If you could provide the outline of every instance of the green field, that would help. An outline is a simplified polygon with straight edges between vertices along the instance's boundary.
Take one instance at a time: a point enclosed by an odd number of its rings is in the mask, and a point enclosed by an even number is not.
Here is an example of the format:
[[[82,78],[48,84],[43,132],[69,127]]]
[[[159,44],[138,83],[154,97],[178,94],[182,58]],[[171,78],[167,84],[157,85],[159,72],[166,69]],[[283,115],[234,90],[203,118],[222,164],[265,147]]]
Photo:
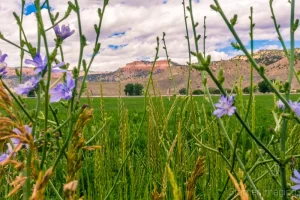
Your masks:
[[[222,195],[222,199],[232,198],[235,190],[231,182],[227,182],[228,176],[225,170],[233,168],[233,173],[242,180],[245,178],[237,162],[233,162],[234,154],[220,128],[216,119],[212,114],[213,110],[206,97],[200,96],[198,97],[172,97],[170,101],[167,97],[146,99],[142,98],[98,98],[82,99],[79,106],[90,105],[93,109],[93,118],[84,130],[83,134],[86,142],[96,135],[94,140],[88,145],[100,145],[101,149],[93,151],[82,151],[82,160],[72,164],[83,166],[76,174],[77,179],[80,183],[77,192],[78,197],[84,196],[85,199],[159,199],[161,194],[166,199],[173,199],[177,196],[187,200],[189,193],[189,187],[196,188],[195,192],[196,198],[205,199],[217,199]],[[250,138],[243,130],[235,117],[224,117],[223,123],[231,140],[236,146],[236,152],[245,164],[246,170],[249,173],[265,199],[280,199],[276,191],[280,191],[278,167],[272,162],[261,164],[260,154],[266,160],[270,159]],[[247,124],[254,130],[254,134],[279,157],[279,150],[278,135],[274,132],[275,124],[272,111],[276,112],[274,95],[256,95],[253,106],[255,113],[250,112]],[[57,167],[57,171],[51,180],[54,187],[47,185],[46,190],[46,199],[61,199],[56,193],[63,193],[63,186],[66,182],[66,167],[68,163],[64,158]],[[57,146],[61,146],[67,135],[63,134],[62,137],[57,137],[57,141],[50,141],[48,147],[51,153],[47,154],[46,164],[47,168],[52,165],[58,152]],[[290,124],[288,144],[295,147],[291,153],[299,151],[297,132],[300,128],[291,120]],[[67,118],[67,105],[59,104],[53,104],[59,123],[63,123]],[[237,95],[235,101],[242,118],[246,112],[248,96],[242,96]],[[205,157],[205,164],[202,164],[206,172],[191,180],[196,163],[198,157]],[[30,98],[23,100],[26,107],[34,114],[35,100]],[[9,191],[9,187],[0,188],[0,197],[5,196]],[[0,184],[5,184],[6,180],[0,177]],[[251,187],[248,192],[255,200],[255,193],[251,194]],[[217,102],[219,96],[214,96],[212,101]],[[296,100],[300,95],[293,95],[292,99]],[[66,128],[62,128],[62,132],[66,133]],[[291,167],[288,171],[289,176],[292,171]],[[272,170],[273,177],[267,171]],[[19,199],[18,195],[11,199]],[[294,164],[299,166],[299,161]],[[146,101],[146,113],[144,104]],[[53,116],[51,120],[55,124]],[[244,184],[248,185],[246,179]],[[144,122],[142,120],[145,113]]]
[[[270,127],[274,122],[272,112],[275,107],[275,98],[273,94],[266,95],[255,95],[256,101],[255,107],[256,109],[256,127],[261,129]],[[128,112],[129,124],[134,127],[140,122],[144,111],[144,98],[136,97],[126,97],[121,99],[124,107]],[[110,132],[118,132],[118,128],[117,126],[118,122],[117,117],[118,119],[119,105],[119,98],[111,97],[104,97],[103,100],[103,104],[104,112],[106,117],[111,117],[112,119],[110,122]],[[86,98],[81,100],[81,105],[90,105],[94,110],[94,120],[98,121],[102,112],[100,98],[92,98],[88,99]],[[202,96],[194,96],[193,98],[198,105],[204,105],[207,112],[210,116],[213,111],[207,99]],[[173,103],[175,98],[162,97],[162,101],[164,106],[165,106],[166,112],[169,110]],[[35,103],[35,98],[30,98],[25,100],[25,101],[29,108],[34,109]],[[54,106],[57,110],[61,111],[67,109],[61,104],[54,104]],[[67,112],[58,112],[59,120],[64,120]],[[246,104],[249,97],[248,95],[243,96],[244,111],[246,111]],[[295,94],[291,96],[291,100],[297,100],[300,96],[300,94]],[[212,96],[213,101],[216,103],[218,100],[219,96]],[[182,101],[184,97],[181,95],[179,102],[183,102]],[[158,102],[160,103],[160,98],[153,98]]]

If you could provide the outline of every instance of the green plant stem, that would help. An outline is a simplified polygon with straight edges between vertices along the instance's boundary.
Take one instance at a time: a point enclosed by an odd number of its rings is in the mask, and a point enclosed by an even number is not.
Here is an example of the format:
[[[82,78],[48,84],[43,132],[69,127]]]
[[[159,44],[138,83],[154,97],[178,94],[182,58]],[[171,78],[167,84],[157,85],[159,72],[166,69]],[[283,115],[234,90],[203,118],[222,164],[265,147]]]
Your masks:
[[[90,138],[86,143],[85,141],[85,145],[87,145],[93,141],[102,131],[105,127],[107,123],[107,122],[106,120],[102,127],[98,130],[96,134],[94,134],[92,138]]]
[[[35,120],[33,119],[32,118],[28,112],[21,103],[15,95],[9,88],[1,78],[2,83],[4,87],[9,93],[15,101],[20,109],[22,110],[29,120],[33,123],[35,123]]]
[[[44,27],[43,19],[41,13],[40,1],[39,0],[35,2],[37,9],[37,19],[39,26],[40,33],[43,39],[44,44],[47,58],[49,59],[47,65],[47,81],[45,91],[45,117],[44,130],[46,134],[48,126],[49,104],[49,92],[51,80],[51,76],[52,68],[51,66],[52,62],[50,59],[50,56],[48,47],[48,43],[46,33]],[[48,143],[47,138],[48,138],[47,136],[44,142],[43,154],[41,162],[40,168],[43,169],[43,167],[46,155],[47,143]]]
[[[65,125],[70,121],[70,117],[58,126],[52,131],[51,130],[50,134],[54,133],[58,131]]]
[[[245,118],[245,120],[246,122],[251,108],[252,107],[253,97],[253,79],[253,66],[251,63],[250,68],[250,90],[248,106]],[[253,19],[253,7],[251,7],[250,10],[250,36],[251,50],[251,54],[252,58],[254,54],[254,44],[253,31],[254,26]]]
[[[283,50],[287,58],[290,59],[290,56],[287,48],[285,44],[282,36],[280,32],[280,25],[278,25],[275,15],[273,7],[273,0],[270,0],[269,2],[270,8],[272,15],[271,17],[273,21],[277,35],[278,35],[278,39],[280,42],[283,48]],[[299,83],[300,83],[300,79],[294,67],[293,71],[296,78],[298,82]]]
[[[186,96],[190,95],[189,94],[191,74],[191,69],[192,69],[190,65],[191,63],[191,53],[190,53],[191,51],[189,35],[187,20],[188,16],[186,14],[185,0],[183,0],[182,5],[183,3],[184,19],[185,23],[186,37],[187,42],[188,46],[189,57],[188,74],[187,83]]]
[[[288,110],[292,110],[292,109],[288,102],[279,92],[273,85],[269,79],[266,76],[264,72],[260,70],[260,67],[256,62],[251,56],[241,41],[235,30],[232,26],[230,22],[228,20],[218,2],[218,0],[214,0],[215,3],[218,9],[218,11],[222,17],[226,24],[229,29],[233,35],[241,49],[247,57],[255,69],[267,84],[276,95],[283,103]],[[299,123],[300,123],[300,119],[299,117],[295,117],[295,120]]]
[[[245,176],[246,178],[249,182],[252,188],[255,192],[255,194],[257,194],[258,199],[262,199],[258,190],[255,185],[250,176],[247,172],[244,164],[243,163],[243,162],[237,154],[235,154],[235,156],[241,168],[245,173]],[[229,137],[221,119],[217,117],[218,123],[225,138],[230,147],[235,153],[237,147],[233,146],[232,142]],[[215,108],[211,96],[208,91],[208,96],[209,102],[214,110]],[[224,95],[226,95],[226,93],[219,82],[217,80],[218,87],[220,87],[220,91],[223,92]],[[208,71],[210,71],[210,73],[208,72],[209,75],[212,76],[211,78],[215,79],[214,82],[216,79],[211,72],[208,68]],[[250,130],[249,129],[246,124],[243,124],[247,126],[246,130]],[[200,62],[199,58],[198,57],[198,62]],[[207,87],[206,88],[207,90]]]
[[[84,47],[85,45],[83,42],[83,38],[84,36],[82,32],[81,18],[80,15],[80,8],[77,0],[75,0],[76,11],[78,24],[79,33],[80,45],[79,57],[78,58],[77,72],[76,76],[80,76],[79,75],[81,69],[81,65],[84,51]],[[71,101],[70,113],[69,114],[71,115],[73,113],[74,109],[75,100],[77,88],[78,86],[78,77],[75,77],[75,86],[73,90],[73,93]],[[70,124],[70,131],[69,134],[72,134],[72,128],[71,126],[73,126],[72,121]]]
[[[247,111],[246,112],[244,121],[247,123],[249,114],[252,107],[253,97],[253,67],[251,63],[250,68],[250,90],[249,99],[247,107]],[[251,56],[253,56],[254,47],[253,32],[254,25],[253,22],[253,7],[251,7],[250,10],[250,31],[249,35],[250,34],[251,52]],[[243,155],[242,157],[245,162],[246,153],[247,149],[246,150],[247,144],[247,138],[243,133],[242,138],[242,147]],[[254,127],[250,128],[253,129],[253,128]]]
[[[134,148],[135,144],[137,138],[135,138],[132,144],[130,149],[129,150],[129,151],[126,156],[123,162],[122,163],[121,167],[118,172],[116,176],[115,180],[111,188],[108,193],[105,197],[104,200],[107,200],[111,194],[116,185],[120,175],[125,164]]]
[[[242,170],[244,171],[246,179],[247,179],[251,186],[257,196],[258,199],[262,200],[262,198],[258,190],[255,185],[250,176],[247,172],[244,164],[243,163],[243,162],[237,154],[236,153],[236,158]],[[231,149],[235,151],[235,148],[232,143],[229,137],[225,128],[221,119],[219,118],[217,118],[219,124],[222,132],[225,137],[225,138]]]
[[[199,54],[199,48],[198,41],[200,38],[200,34],[198,37],[197,35],[196,28],[196,24],[194,20],[193,11],[192,0],[189,0],[189,9],[193,31],[194,40],[196,52],[197,55]],[[205,71],[202,71],[201,74],[202,81],[204,86],[205,92],[208,96],[209,99],[211,99],[211,98],[206,82],[207,82],[206,78],[206,74]],[[199,65],[201,62],[198,57],[197,58]]]
[[[25,49],[20,46],[19,46],[16,44],[12,42],[11,41],[4,38],[0,37],[0,39],[16,47],[25,52],[30,54],[30,52],[29,51]]]
[[[236,110],[235,115],[240,122],[243,127],[244,127],[246,131],[257,144],[273,159],[274,159],[274,161],[280,165],[281,163],[281,161],[277,159],[269,149],[255,136],[247,125],[243,120],[237,111]],[[223,88],[221,84],[219,83],[217,79],[209,68],[206,69],[208,70],[206,70],[217,86],[220,90],[223,95],[226,96],[226,92]]]
[[[78,98],[79,100],[82,94],[84,89],[84,84],[86,80],[88,73],[93,62],[95,58],[98,53],[98,52],[95,51],[96,48],[98,44],[101,32],[102,24],[107,4],[104,2],[101,14],[98,26],[98,32],[96,34],[96,38],[94,48],[94,52],[91,59],[85,72],[83,77],[82,82],[78,96]]]
[[[65,16],[63,18],[58,21],[54,23],[52,19],[51,18],[52,26],[51,26],[48,28],[44,30],[47,32],[52,29],[57,25],[62,22],[66,19],[67,19],[69,15]],[[48,11],[49,9],[49,5],[48,1],[50,0],[48,0],[46,1],[48,6]]]
[[[52,25],[53,26],[49,28],[49,30],[53,27],[55,26],[54,23],[54,21],[51,15],[51,10],[50,10],[51,8],[49,2],[49,0],[46,0],[45,3],[47,3],[47,8],[48,14]],[[64,61],[63,50],[61,45],[59,46],[60,50],[60,53],[62,62]],[[67,13],[64,17],[65,20],[69,15]],[[57,35],[56,37],[57,41],[59,38]],[[44,31],[46,32],[48,31],[48,29],[46,30]],[[56,25],[60,22],[62,21],[59,21]],[[57,49],[57,44],[56,47]]]
[[[168,67],[170,72],[171,77],[173,86],[173,94],[176,95],[176,87],[172,71],[170,64],[170,61],[167,49],[165,38],[165,33],[163,34],[163,38],[162,40],[164,44],[164,47],[168,63]]]
[[[78,81],[78,76],[75,80],[75,87],[73,91],[73,95],[70,103],[69,112],[69,117],[71,117],[71,120],[69,125],[68,134],[66,139],[61,149],[60,150],[58,155],[54,163],[53,168],[55,169],[57,166],[59,162],[59,161],[68,145],[69,142],[72,136],[73,130],[74,119],[72,118],[74,114],[74,104],[77,85]],[[80,51],[78,63],[78,72],[80,72],[80,68],[81,62],[83,56],[83,52],[84,44],[83,44],[81,39],[83,35],[82,36],[82,31],[81,22],[80,18],[78,1],[76,0],[75,1],[78,22],[79,32],[80,42],[81,40],[80,47]]]
[[[204,30],[202,31],[204,31],[203,35],[204,33],[203,38],[203,54],[205,58],[206,56],[206,37],[207,39],[206,32],[206,16],[204,16],[204,25],[203,26]]]
[[[51,180],[49,180],[49,183],[52,188],[54,191],[56,195],[59,200],[63,200],[63,198],[62,198],[57,190],[53,184]]]
[[[24,200],[28,200],[30,196],[31,186],[31,164],[33,147],[30,143],[28,150],[28,151],[25,176],[27,177],[25,184],[24,198],[23,198]],[[34,138],[36,133],[36,129],[38,121],[38,116],[40,111],[41,105],[41,90],[38,85],[37,92],[37,100],[35,116],[35,123],[33,123],[32,130],[32,138]]]
[[[22,82],[23,64],[24,52],[21,48],[20,53],[20,69],[19,80],[21,84]],[[22,0],[22,4],[21,9],[22,9],[21,14],[21,16],[20,23],[22,27],[23,20],[24,10],[25,4],[25,0]],[[20,46],[22,46],[22,33],[20,28],[19,30],[19,34]]]
[[[291,48],[290,57],[290,65],[288,81],[289,85],[288,91],[286,91],[286,100],[289,101],[292,81],[294,69],[294,48],[295,42],[294,44],[295,39],[294,32],[293,28],[294,28],[295,7],[295,0],[291,0],[291,9],[290,28],[290,44]],[[286,160],[285,159],[286,143],[287,138],[288,122],[286,118],[283,119],[281,138],[280,143],[281,149],[280,147],[280,152],[282,161]],[[285,200],[287,199],[286,170],[286,166],[287,165],[283,164],[280,167],[280,172],[282,188],[283,194],[282,199]]]
[[[197,146],[202,147],[210,151],[220,155],[228,165],[228,167],[230,167],[231,169],[232,166],[229,160],[225,157],[223,153],[222,153],[216,149],[214,149],[205,145],[202,143],[201,142],[195,135],[191,133],[193,137],[198,143],[196,143]],[[236,175],[235,171],[232,172]]]
[[[41,35],[39,25],[39,23],[37,23],[37,34],[38,32],[37,37],[37,52],[40,52],[41,44]]]

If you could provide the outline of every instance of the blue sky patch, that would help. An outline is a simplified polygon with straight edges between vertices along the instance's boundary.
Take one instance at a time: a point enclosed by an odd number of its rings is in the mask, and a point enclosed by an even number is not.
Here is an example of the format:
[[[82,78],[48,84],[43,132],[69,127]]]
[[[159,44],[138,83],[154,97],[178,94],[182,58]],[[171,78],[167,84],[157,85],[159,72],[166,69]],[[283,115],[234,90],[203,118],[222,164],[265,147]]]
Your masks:
[[[254,40],[254,50],[263,49],[268,46],[275,45],[282,49],[282,47],[280,41],[266,40]],[[217,51],[221,51],[229,54],[235,51],[236,51],[231,45],[226,47],[217,49]],[[295,47],[298,48],[300,47],[300,40],[296,40],[298,41],[295,41]],[[285,44],[287,48],[290,48],[290,41],[285,41]],[[252,48],[250,42],[246,45],[244,46],[248,49]]]
[[[125,30],[124,32],[114,32],[113,34],[109,35],[109,38],[116,37],[120,37],[125,35],[126,34]]]
[[[30,4],[26,4],[24,8],[24,13],[26,16],[32,14],[30,13],[35,13],[37,10],[34,3],[28,3]],[[41,8],[43,9],[47,9],[48,8],[46,4]]]
[[[114,50],[118,50],[127,46],[129,44],[115,45],[112,44],[108,45],[108,48]]]

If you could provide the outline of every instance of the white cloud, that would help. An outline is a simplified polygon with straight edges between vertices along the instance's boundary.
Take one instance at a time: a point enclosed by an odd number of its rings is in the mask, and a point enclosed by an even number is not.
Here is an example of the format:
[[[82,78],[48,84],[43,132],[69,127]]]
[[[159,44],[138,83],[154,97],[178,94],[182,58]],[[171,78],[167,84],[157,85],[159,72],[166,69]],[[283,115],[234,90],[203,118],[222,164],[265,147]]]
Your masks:
[[[104,71],[111,71],[123,66],[127,63],[143,57],[148,57],[152,61],[155,54],[156,40],[156,36],[162,37],[162,33],[166,32],[166,39],[169,55],[172,60],[183,64],[188,61],[187,45],[183,14],[183,8],[180,0],[170,0],[164,5],[162,0],[140,1],[142,0],[111,0],[106,10],[100,39],[102,51],[96,58],[92,66],[92,70]],[[250,6],[254,6],[254,20],[256,25],[254,34],[255,40],[270,40],[277,41],[277,36],[273,24],[269,7],[269,1],[253,0],[219,0],[220,3],[225,13],[229,19],[235,14],[239,14],[238,23],[235,27],[243,42],[248,43],[249,39],[249,20]],[[194,3],[193,6],[195,20],[199,22],[197,30],[202,36],[203,32],[203,17],[207,15],[207,52],[211,54],[214,60],[227,59],[231,57],[233,53],[227,52],[220,52],[218,50],[229,46],[233,38],[219,14],[211,10],[209,6],[213,1],[209,0],[201,0],[200,3]],[[85,48],[84,57],[89,61],[91,55],[93,51],[95,37],[94,24],[98,24],[99,20],[97,12],[98,7],[102,7],[103,0],[79,0],[81,12],[83,32],[90,44]],[[19,34],[18,27],[12,15],[13,11],[20,13],[21,4],[19,0],[11,0],[9,5],[3,1],[0,2],[0,31],[10,40],[19,44]],[[65,60],[71,64],[71,66],[76,66],[79,53],[79,40],[77,20],[76,16],[73,12],[70,17],[63,24],[68,24],[76,30],[75,34],[64,42],[63,47],[65,54]],[[277,16],[278,23],[281,23],[281,31],[285,40],[289,40],[289,18],[290,4],[285,1],[278,0],[274,2],[274,10]],[[33,45],[37,44],[36,34],[37,34],[35,14],[32,14],[28,16],[24,16],[24,28],[29,40]],[[20,53],[18,49],[0,40],[1,51],[9,54],[7,61],[10,66],[20,66],[19,55]],[[50,3],[54,13],[59,12],[61,18],[67,7],[67,0],[51,0]],[[51,29],[47,34],[49,42],[50,50],[54,48],[54,34]],[[50,26],[47,10],[42,12],[46,27]],[[110,45],[127,45],[119,50],[113,50],[107,47]],[[162,47],[162,42],[160,39],[160,50],[159,55],[161,59],[165,59],[165,53]],[[194,50],[194,42],[192,39],[192,32],[190,24],[190,17],[188,19],[192,50]],[[300,5],[296,3],[296,18],[300,18]],[[126,32],[125,34],[117,37],[108,37],[117,32]],[[260,46],[260,48],[281,48],[275,45]],[[198,45],[201,51],[203,47],[202,38]],[[296,39],[300,40],[300,30],[296,34]],[[42,47],[42,53],[46,52]],[[25,1],[29,3],[33,1]]]

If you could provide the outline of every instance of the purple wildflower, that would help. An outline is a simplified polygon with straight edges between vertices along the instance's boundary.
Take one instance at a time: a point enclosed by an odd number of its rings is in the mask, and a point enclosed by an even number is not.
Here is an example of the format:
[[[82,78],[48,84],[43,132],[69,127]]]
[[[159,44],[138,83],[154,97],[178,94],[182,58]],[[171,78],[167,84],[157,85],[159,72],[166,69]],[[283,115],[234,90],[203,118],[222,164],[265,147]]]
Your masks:
[[[58,73],[67,72],[67,70],[59,68],[65,65],[65,63],[63,62],[60,63],[56,64],[58,65],[53,66],[51,71],[53,72],[51,73]]]
[[[282,110],[284,110],[285,106],[283,102],[280,100],[279,99],[276,103],[277,107]]]
[[[9,154],[5,153],[2,153],[0,156],[0,164],[5,160],[8,158]]]
[[[7,144],[7,148],[6,152],[1,154],[0,157],[0,164],[4,161],[9,157],[9,154],[13,152],[12,146],[8,143]]]
[[[300,190],[300,176],[299,172],[295,169],[294,169],[293,173],[295,177],[295,179],[292,175],[290,178],[296,185],[292,186],[292,189],[295,191]]]
[[[215,115],[219,118],[220,118],[224,115],[232,116],[235,113],[236,107],[233,106],[234,96],[231,96],[227,97],[222,95],[220,98],[218,103],[216,104],[215,105],[217,109],[213,112],[213,115]]]
[[[30,64],[35,66],[35,74],[38,74],[46,70],[47,68],[48,60],[47,56],[45,56],[43,61],[42,57],[40,53],[37,53],[33,60],[26,59],[25,62],[26,64]],[[66,63],[62,62],[52,67],[52,72],[65,72],[65,70],[61,70],[60,67],[64,66],[65,64]]]
[[[35,78],[37,77],[32,77],[31,79],[27,81],[23,84],[21,84],[17,87],[15,88],[15,92],[20,95],[27,94],[31,91],[35,89],[36,89],[37,86],[40,81],[41,78],[39,77]]]
[[[11,138],[11,140],[15,147],[19,145],[21,142],[22,141],[18,138]],[[24,127],[27,134],[31,134],[32,130],[32,128],[27,125],[24,126]],[[22,134],[20,130],[16,128],[14,128],[13,131],[15,133],[18,135],[21,135]],[[26,147],[28,150],[28,144],[24,144]]]
[[[295,112],[297,116],[300,116],[300,104],[297,102],[292,102],[290,99],[289,104],[294,112]]]
[[[71,31],[69,26],[62,25],[61,29],[59,26],[60,25],[56,25],[54,28],[55,34],[60,38],[63,40],[72,35],[73,33],[74,35],[75,30],[73,30]]]
[[[4,62],[7,56],[7,54],[3,54],[2,56],[2,51],[0,51],[0,76],[2,76],[6,74],[7,73],[6,68],[7,64]]]
[[[50,90],[50,96],[51,94],[50,102],[59,102],[61,99],[68,100],[72,98],[72,90],[74,89],[75,85],[75,81],[72,77],[70,73],[67,73],[66,80],[66,82],[64,83],[60,83],[56,85],[56,87]]]

